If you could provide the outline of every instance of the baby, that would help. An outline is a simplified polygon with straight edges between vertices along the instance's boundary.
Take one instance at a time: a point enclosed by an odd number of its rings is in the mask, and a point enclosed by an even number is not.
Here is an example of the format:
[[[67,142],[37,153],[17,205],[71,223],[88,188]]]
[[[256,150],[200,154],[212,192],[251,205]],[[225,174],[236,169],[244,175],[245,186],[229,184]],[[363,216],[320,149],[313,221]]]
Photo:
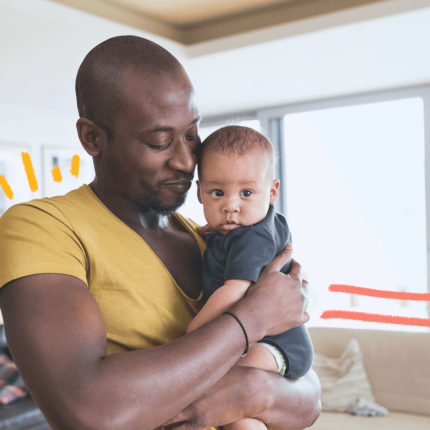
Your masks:
[[[271,143],[260,133],[250,128],[238,126],[228,126],[215,131],[201,145],[198,169],[198,197],[203,206],[207,224],[205,237],[208,246],[203,258],[202,275],[202,286],[205,305],[189,325],[188,332],[192,331],[225,312],[245,295],[251,283],[256,281],[261,271],[292,240],[285,217],[276,213],[273,206],[278,196],[280,181],[274,178],[274,153]],[[305,374],[312,367],[313,349],[306,327],[300,326],[276,336],[267,337],[250,348],[246,356],[240,359],[238,364],[278,372],[291,379],[295,379]],[[254,430],[267,428],[260,421],[247,417],[226,427],[230,430]],[[290,262],[281,269],[285,273],[289,270]]]

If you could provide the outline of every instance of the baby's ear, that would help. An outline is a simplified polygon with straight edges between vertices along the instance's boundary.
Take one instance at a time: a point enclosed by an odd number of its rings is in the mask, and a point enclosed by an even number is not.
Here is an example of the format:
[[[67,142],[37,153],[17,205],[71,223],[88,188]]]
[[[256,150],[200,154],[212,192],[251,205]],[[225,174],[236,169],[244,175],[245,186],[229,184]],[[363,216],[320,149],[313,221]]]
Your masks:
[[[202,204],[201,191],[200,183],[197,179],[196,183],[197,185],[197,197],[200,203]]]
[[[279,193],[280,182],[278,179],[274,179],[270,189],[270,204],[273,205],[274,205],[278,197]]]

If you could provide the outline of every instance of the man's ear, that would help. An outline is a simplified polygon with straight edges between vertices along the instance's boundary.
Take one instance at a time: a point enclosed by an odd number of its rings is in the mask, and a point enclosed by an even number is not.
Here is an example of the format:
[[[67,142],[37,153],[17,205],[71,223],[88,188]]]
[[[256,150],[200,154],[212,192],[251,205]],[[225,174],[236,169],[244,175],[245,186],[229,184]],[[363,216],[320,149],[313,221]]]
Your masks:
[[[272,185],[270,189],[270,204],[273,205],[274,205],[278,197],[279,193],[280,182],[278,179],[274,179]]]
[[[84,118],[79,118],[76,124],[78,135],[81,142],[86,152],[93,157],[99,156],[102,150],[106,144],[108,139],[105,131],[91,120]]]
[[[197,197],[200,203],[202,204],[201,191],[200,183],[197,179],[196,183],[197,185]]]

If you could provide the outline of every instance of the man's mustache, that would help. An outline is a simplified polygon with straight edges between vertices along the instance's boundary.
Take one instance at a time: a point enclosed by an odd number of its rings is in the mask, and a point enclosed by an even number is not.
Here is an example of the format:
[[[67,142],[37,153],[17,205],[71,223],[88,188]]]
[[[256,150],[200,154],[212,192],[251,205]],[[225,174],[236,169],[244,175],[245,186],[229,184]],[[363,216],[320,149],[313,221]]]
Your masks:
[[[179,174],[163,180],[161,183],[169,183],[185,181],[192,181],[194,177],[194,175],[192,174],[187,174],[183,173],[185,174]]]

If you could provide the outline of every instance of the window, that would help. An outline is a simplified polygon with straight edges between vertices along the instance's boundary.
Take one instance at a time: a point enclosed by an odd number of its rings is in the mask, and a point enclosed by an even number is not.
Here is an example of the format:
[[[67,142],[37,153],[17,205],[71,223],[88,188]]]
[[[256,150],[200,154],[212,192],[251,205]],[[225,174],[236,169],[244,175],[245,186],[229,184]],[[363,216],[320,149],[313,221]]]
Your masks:
[[[427,293],[427,264],[424,111],[422,96],[354,104],[342,104],[335,106],[286,113],[283,117],[282,178],[286,213],[293,233],[295,257],[306,267],[313,288],[312,324],[319,325],[415,330],[421,329],[409,326],[334,319],[320,319],[321,312],[328,309],[423,318],[428,318],[427,302],[378,298],[346,293],[328,292],[329,285],[338,284],[401,292]]]
[[[310,325],[317,325],[395,330],[430,330],[424,327],[346,319],[320,319],[321,314],[327,310],[335,310],[426,319],[430,319],[430,302],[372,297],[356,294],[329,291],[329,285],[345,285],[392,292],[430,294],[427,264],[430,236],[427,232],[427,218],[430,222],[430,132],[425,128],[430,126],[430,88],[424,86],[260,110],[255,115],[258,128],[267,132],[279,156],[278,173],[281,180],[281,194],[278,200],[278,210],[285,213],[292,231],[295,258],[300,261],[310,281],[312,294]],[[203,138],[219,126],[219,122],[212,127],[202,127]]]

